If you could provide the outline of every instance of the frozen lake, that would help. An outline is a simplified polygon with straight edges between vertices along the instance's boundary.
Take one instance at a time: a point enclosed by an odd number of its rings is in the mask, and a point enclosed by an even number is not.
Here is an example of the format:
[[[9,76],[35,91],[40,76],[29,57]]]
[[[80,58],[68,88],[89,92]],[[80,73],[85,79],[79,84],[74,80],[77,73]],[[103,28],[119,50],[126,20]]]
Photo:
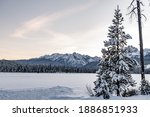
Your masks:
[[[93,88],[93,82],[97,79],[96,74],[86,73],[0,73],[0,98],[1,99],[47,99],[56,98],[64,96],[65,97],[69,96],[70,97],[89,97],[88,93],[87,92],[86,85],[91,86],[89,87]],[[138,74],[133,74],[133,78],[136,80],[137,84],[138,87],[140,83],[140,75]],[[150,75],[146,75],[146,79],[149,80],[150,80]],[[19,96],[22,95],[22,97]]]
[[[39,88],[48,88],[56,86],[74,87],[85,87],[86,84],[93,83],[94,80],[96,80],[96,74],[87,74],[81,73],[83,74],[73,73],[0,73],[0,88],[3,89],[12,89],[10,90],[18,89],[22,89]]]
[[[92,85],[93,83],[93,81],[95,81],[97,77],[96,78],[96,74],[86,73],[0,73],[0,89],[12,89],[10,90],[17,89],[22,89],[39,88],[48,88],[56,86],[76,87],[85,87],[85,85]],[[140,79],[140,75],[138,74],[132,74],[133,78],[139,83]],[[146,75],[146,79],[148,80],[150,79],[150,75]]]

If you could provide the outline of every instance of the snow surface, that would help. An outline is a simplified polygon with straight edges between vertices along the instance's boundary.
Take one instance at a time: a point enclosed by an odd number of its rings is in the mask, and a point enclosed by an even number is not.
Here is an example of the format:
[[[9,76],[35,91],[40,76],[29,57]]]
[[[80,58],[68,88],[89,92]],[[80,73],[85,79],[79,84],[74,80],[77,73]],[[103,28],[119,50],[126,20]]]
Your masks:
[[[101,98],[90,97],[86,88],[87,85],[93,88],[93,82],[97,79],[96,75],[98,74],[92,74],[66,73],[39,73],[0,73],[0,99],[3,100],[9,99],[13,100],[24,99],[30,99],[34,100],[35,99],[44,99],[42,100],[51,99],[99,99],[103,99],[100,97]],[[122,97],[118,97],[112,96],[111,99],[114,100],[120,100],[124,99],[129,100],[145,100],[150,99],[150,95],[145,96],[139,95],[138,96],[126,97],[127,98]],[[140,75],[134,74],[133,77],[137,82],[138,86],[136,87],[137,89],[140,83]],[[146,75],[146,79],[150,81],[150,75]]]
[[[146,65],[145,64],[145,69],[149,69],[150,68],[150,64]]]

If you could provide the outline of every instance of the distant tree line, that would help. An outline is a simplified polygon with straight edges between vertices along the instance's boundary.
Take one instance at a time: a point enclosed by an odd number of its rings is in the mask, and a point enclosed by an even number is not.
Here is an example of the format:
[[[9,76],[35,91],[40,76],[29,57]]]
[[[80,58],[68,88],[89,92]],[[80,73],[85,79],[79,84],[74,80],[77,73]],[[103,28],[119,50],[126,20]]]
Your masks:
[[[20,64],[13,62],[8,61],[6,60],[2,60],[4,61],[0,61],[0,72],[26,72],[33,73],[31,72],[35,73],[33,72],[38,73],[55,73],[59,72],[70,73],[95,73],[96,71],[96,69],[89,69],[85,68],[73,67],[63,66],[59,66],[43,65],[32,65],[24,64]]]
[[[0,63],[0,72],[24,72],[29,73],[27,72],[32,73],[55,73],[59,72],[68,73],[96,73],[97,69],[98,70],[97,68],[93,68],[92,66],[92,68],[88,67],[89,68],[85,67],[77,67],[61,66],[53,66],[49,64],[50,65],[33,65],[25,64],[21,64],[14,62],[6,60],[1,60]],[[137,68],[133,70],[132,73],[133,74],[140,74],[140,68]],[[150,74],[150,67],[149,69],[145,69],[145,74]]]

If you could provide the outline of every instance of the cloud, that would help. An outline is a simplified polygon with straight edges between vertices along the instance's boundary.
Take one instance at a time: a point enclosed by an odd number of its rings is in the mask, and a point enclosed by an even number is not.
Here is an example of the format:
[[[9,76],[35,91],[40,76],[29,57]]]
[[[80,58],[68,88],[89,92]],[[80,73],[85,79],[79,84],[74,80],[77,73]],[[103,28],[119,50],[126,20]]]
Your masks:
[[[33,32],[31,31],[36,31],[41,30],[45,27],[47,23],[52,25],[55,21],[71,14],[86,10],[87,9],[91,7],[95,4],[96,4],[96,0],[94,2],[93,0],[83,5],[78,6],[71,8],[66,9],[62,11],[58,12],[48,15],[44,15],[38,16],[24,23],[19,27],[15,30],[15,32],[10,36],[17,38],[25,38],[27,34]]]
[[[84,54],[90,54],[87,52],[93,53],[90,55],[99,55],[99,51],[96,54],[95,50],[100,50],[99,45],[101,39],[100,38],[100,34],[103,35],[103,28],[102,30],[100,24],[93,26],[85,31],[77,31],[73,33],[65,33],[57,31],[52,29],[52,25],[54,25],[56,21],[69,15],[83,11],[88,9],[96,4],[98,2],[95,0],[91,0],[91,1],[83,5],[78,6],[71,8],[66,9],[62,11],[56,12],[52,14],[38,16],[26,22],[15,31],[12,36],[16,39],[16,38],[21,40],[17,41],[18,44],[23,43],[24,46],[27,45],[26,51],[32,51],[32,56],[37,56],[37,53],[41,54],[46,53],[48,54],[57,52],[58,53],[71,53],[75,51]],[[35,46],[33,48],[33,42]],[[22,46],[20,50],[21,52],[22,48]]]

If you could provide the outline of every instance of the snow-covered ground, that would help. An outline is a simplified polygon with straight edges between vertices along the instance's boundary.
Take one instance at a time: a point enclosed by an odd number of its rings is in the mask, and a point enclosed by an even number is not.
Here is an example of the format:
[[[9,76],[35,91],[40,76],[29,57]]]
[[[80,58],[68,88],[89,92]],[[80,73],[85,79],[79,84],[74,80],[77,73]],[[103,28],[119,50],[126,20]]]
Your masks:
[[[42,100],[49,99],[103,99],[101,98],[89,97],[86,87],[87,85],[91,87],[92,89],[93,85],[93,82],[97,79],[96,74],[89,74],[67,73],[69,74],[63,73],[53,73],[55,74],[47,73],[0,73],[0,99],[44,99]],[[140,99],[138,100],[145,99],[143,100],[150,99],[150,95],[146,96],[138,95],[139,96],[125,97],[127,98],[119,97],[111,97],[111,99],[116,100],[124,99],[128,100]],[[133,73],[133,78],[137,81],[137,85],[137,89],[140,83],[140,75],[134,74]],[[150,81],[150,75],[146,75],[146,79]]]
[[[145,69],[149,69],[150,68],[150,64],[149,64],[145,66]]]

